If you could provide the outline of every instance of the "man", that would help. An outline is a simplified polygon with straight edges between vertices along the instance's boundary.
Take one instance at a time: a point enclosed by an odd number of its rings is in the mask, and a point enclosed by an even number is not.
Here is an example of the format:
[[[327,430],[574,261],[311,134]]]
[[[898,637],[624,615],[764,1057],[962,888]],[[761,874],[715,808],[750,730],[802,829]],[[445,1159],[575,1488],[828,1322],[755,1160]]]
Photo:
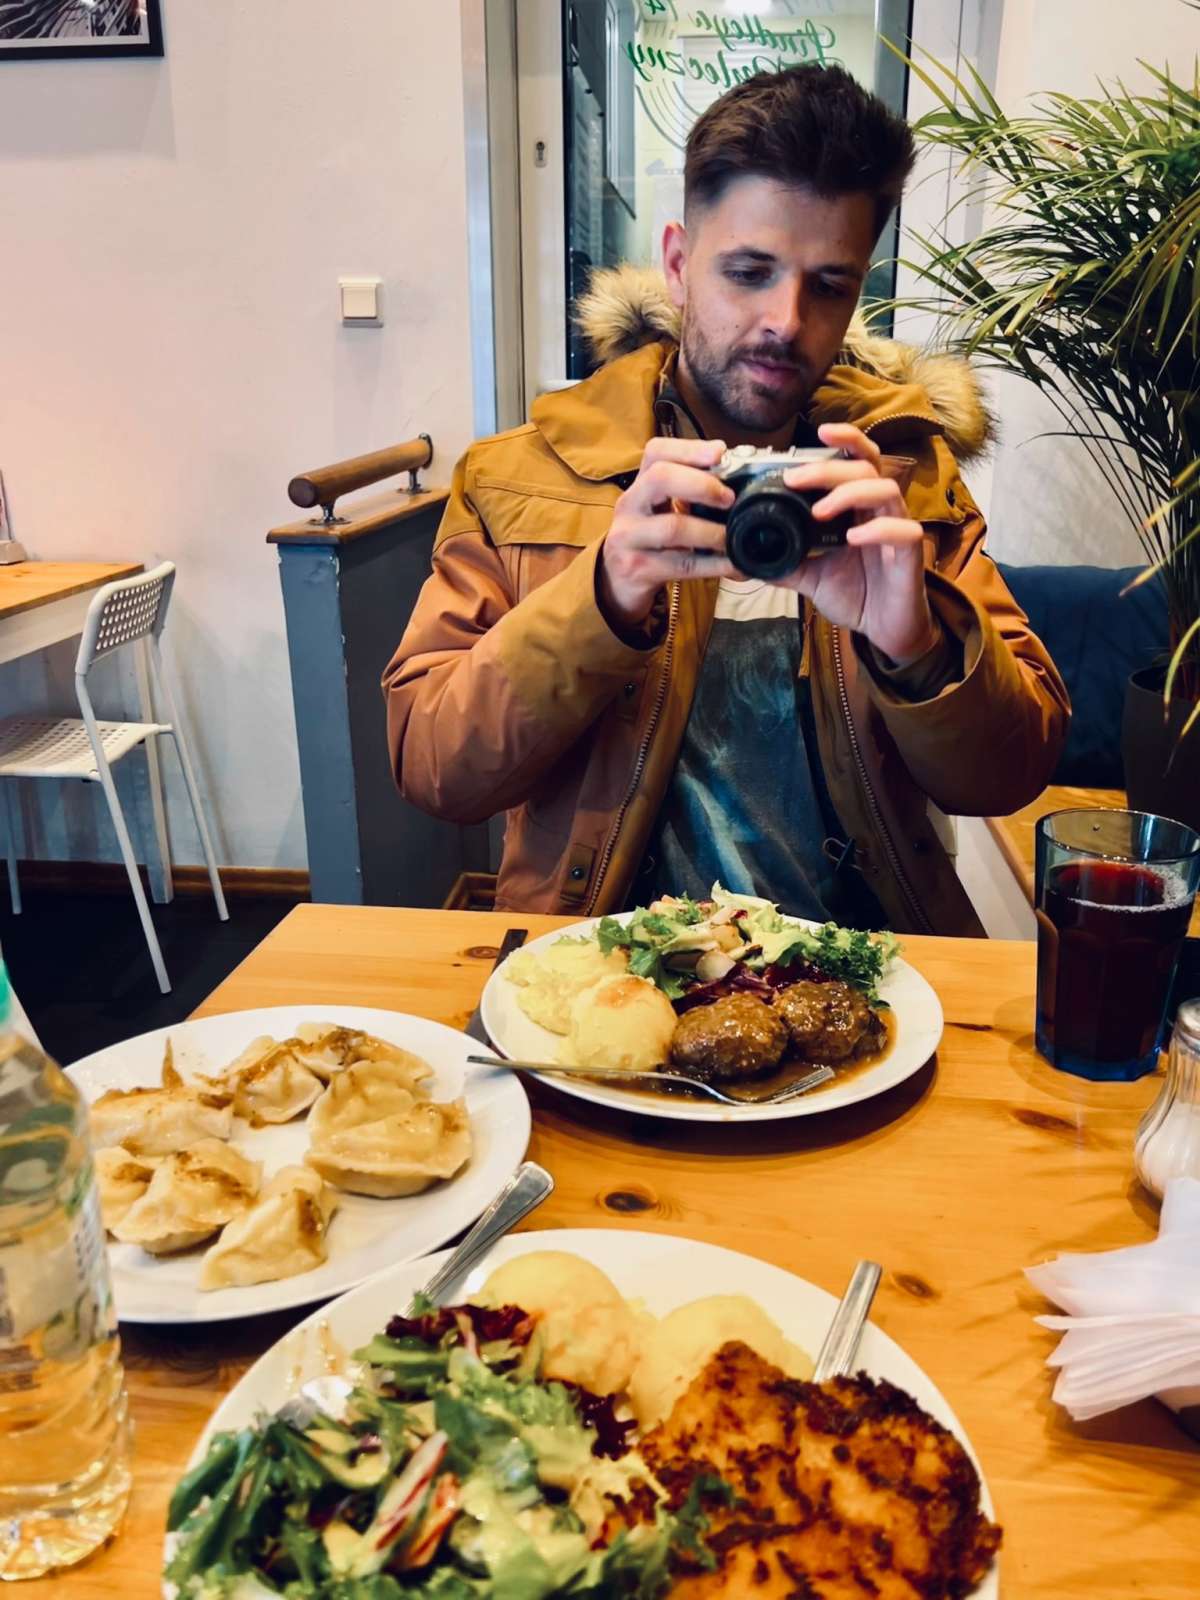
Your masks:
[[[583,316],[600,354],[616,357],[576,388],[538,398],[528,425],[473,446],[458,467],[428,580],[385,680],[393,768],[403,795],[429,812],[465,823],[508,812],[497,905],[531,911],[598,914],[668,891],[704,893],[717,875],[730,888],[767,894],[795,914],[949,934],[981,932],[943,841],[944,814],[1003,814],[1031,800],[1050,778],[1069,712],[1061,679],[983,550],[984,523],[960,479],[950,439],[982,445],[988,422],[967,369],[848,331],[873,248],[914,160],[910,128],[840,69],[804,66],[743,82],[699,118],[686,147],[684,223],[668,225],[662,245],[666,283],[630,269],[598,279]],[[814,514],[854,518],[846,547],[807,561],[779,584],[746,583],[724,557],[724,529],[692,508],[726,509],[733,495],[712,472],[726,446],[836,446],[847,458],[791,470],[789,484],[824,491]],[[907,493],[881,469],[881,451],[909,460]]]

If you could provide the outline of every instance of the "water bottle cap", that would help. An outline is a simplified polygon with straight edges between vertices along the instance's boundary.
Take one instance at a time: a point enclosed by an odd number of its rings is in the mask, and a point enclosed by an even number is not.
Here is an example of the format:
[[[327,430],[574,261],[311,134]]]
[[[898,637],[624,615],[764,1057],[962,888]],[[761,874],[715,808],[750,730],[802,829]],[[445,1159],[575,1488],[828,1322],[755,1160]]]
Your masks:
[[[11,990],[5,963],[0,958],[0,1032],[7,1031],[10,1024],[12,1007],[11,1002]]]

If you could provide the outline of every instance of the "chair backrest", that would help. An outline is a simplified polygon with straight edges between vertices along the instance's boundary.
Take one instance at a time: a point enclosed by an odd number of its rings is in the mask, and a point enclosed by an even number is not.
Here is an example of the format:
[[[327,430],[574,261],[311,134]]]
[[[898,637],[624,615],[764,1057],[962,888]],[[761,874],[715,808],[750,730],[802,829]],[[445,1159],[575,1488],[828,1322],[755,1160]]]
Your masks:
[[[176,570],[173,563],[165,562],[149,572],[108,584],[98,590],[88,609],[75,666],[76,676],[85,676],[96,659],[149,634],[158,635],[164,626]]]
[[[1065,746],[1052,780],[1053,784],[1108,788],[1125,787],[1121,750],[1122,715],[1127,683],[1132,673],[1153,663],[1167,649],[1168,631],[1165,590],[1158,580],[1123,595],[1123,591],[1141,568],[1108,569],[1086,566],[1000,566],[1000,573],[1058,667],[1072,700],[1073,714]]]

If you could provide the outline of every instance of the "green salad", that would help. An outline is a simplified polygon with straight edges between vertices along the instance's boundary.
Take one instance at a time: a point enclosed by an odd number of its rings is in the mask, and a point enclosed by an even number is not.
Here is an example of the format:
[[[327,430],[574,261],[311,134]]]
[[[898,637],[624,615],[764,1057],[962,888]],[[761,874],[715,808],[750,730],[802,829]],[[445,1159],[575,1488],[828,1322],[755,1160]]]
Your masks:
[[[707,901],[668,896],[634,912],[628,920],[605,916],[597,926],[596,937],[603,952],[623,947],[628,953],[630,971],[655,983],[673,1001],[705,984],[726,985],[734,974],[755,976],[737,987],[755,987],[755,977],[769,988],[785,968],[793,982],[808,968],[859,989],[872,1004],[879,1004],[879,987],[900,946],[894,934],[850,930],[831,922],[817,928],[787,917],[769,900],[729,892],[716,883]]]
[[[303,1429],[264,1415],[254,1427],[215,1436],[203,1460],[179,1483],[170,1505],[166,1580],[183,1600],[474,1600],[538,1600],[542,1596],[655,1599],[667,1591],[680,1562],[693,1572],[716,1565],[704,1543],[704,1505],[727,1497],[719,1480],[703,1478],[674,1510],[629,1441],[632,1423],[619,1420],[613,1399],[540,1377],[540,1341],[534,1320],[516,1308],[426,1307],[396,1319],[357,1356],[363,1372],[342,1417],[317,1416]]]

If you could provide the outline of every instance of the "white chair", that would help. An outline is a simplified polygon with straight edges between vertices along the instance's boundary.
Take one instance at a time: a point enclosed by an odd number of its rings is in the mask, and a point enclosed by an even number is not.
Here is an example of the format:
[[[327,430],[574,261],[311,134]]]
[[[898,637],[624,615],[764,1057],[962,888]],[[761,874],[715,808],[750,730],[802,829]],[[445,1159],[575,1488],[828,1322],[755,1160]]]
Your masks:
[[[0,720],[0,778],[74,779],[101,784],[109,809],[161,992],[168,993],[171,988],[111,769],[134,749],[167,734],[174,739],[220,918],[227,921],[228,914],[191,756],[179,709],[163,666],[160,642],[174,582],[175,566],[168,561],[146,574],[108,584],[98,590],[88,610],[75,665],[75,687],[82,720],[41,718],[18,715]],[[96,660],[143,638],[147,643],[151,704],[156,698],[169,713],[169,722],[114,722],[97,720],[86,681]],[[13,913],[21,911],[16,859],[14,783],[6,787],[7,858]],[[162,862],[169,876],[170,861]]]

